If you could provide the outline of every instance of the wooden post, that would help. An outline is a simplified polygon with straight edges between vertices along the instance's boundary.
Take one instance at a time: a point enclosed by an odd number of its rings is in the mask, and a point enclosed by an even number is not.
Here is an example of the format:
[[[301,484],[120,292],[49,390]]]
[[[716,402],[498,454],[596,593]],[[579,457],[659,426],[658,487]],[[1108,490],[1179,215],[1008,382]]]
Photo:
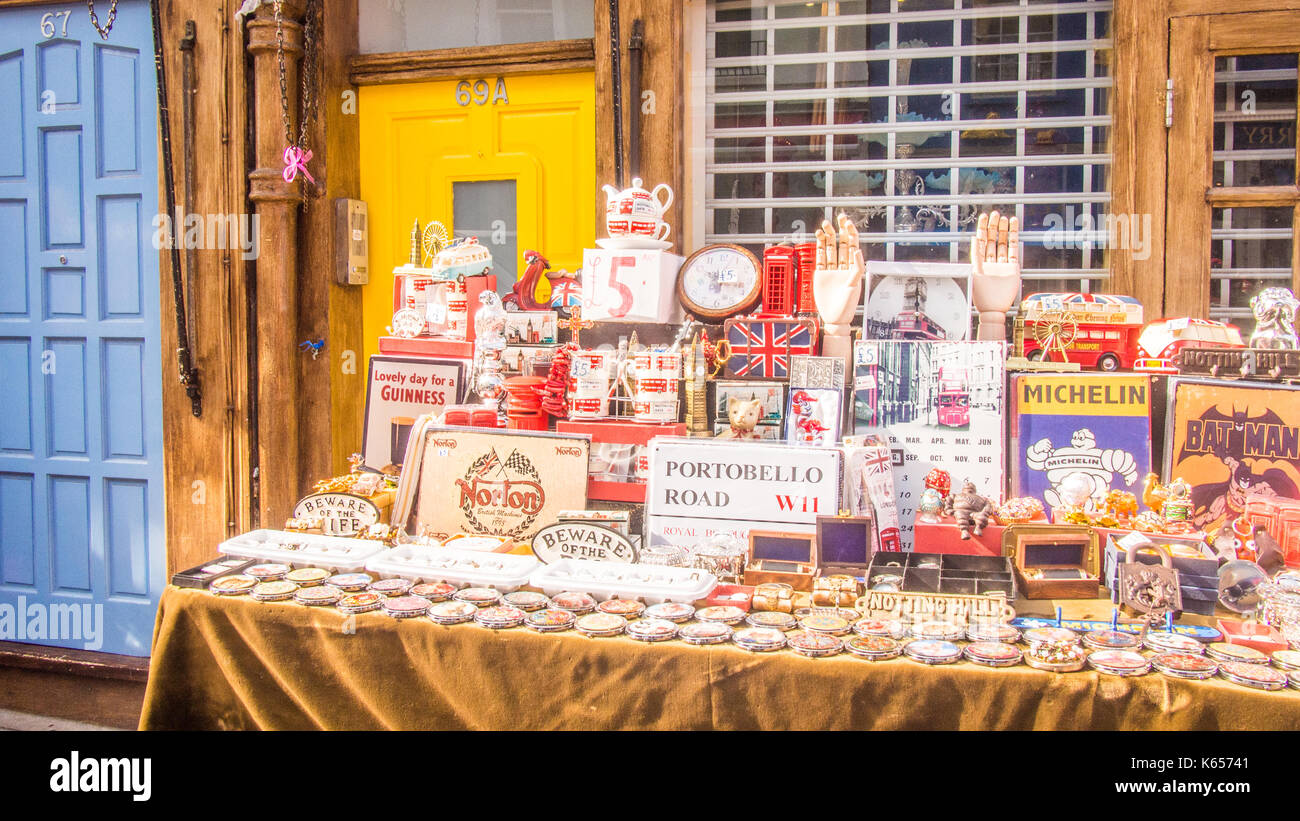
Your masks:
[[[256,262],[257,304],[257,378],[260,523],[265,527],[282,526],[300,495],[297,399],[298,290],[297,235],[302,179],[287,184],[282,175],[286,137],[283,123],[277,29],[273,4],[262,4],[248,25],[248,52],[253,55],[253,76],[256,168],[249,175],[249,194],[260,220],[260,253]],[[302,24],[305,0],[283,0],[281,8],[286,93],[292,127],[297,134],[299,103],[299,66],[302,54]]]

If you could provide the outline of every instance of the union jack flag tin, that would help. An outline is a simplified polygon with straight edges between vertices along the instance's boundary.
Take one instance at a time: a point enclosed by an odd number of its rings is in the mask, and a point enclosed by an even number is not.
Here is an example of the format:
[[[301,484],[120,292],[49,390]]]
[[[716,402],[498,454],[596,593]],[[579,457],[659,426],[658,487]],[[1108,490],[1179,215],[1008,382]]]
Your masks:
[[[294,569],[288,572],[285,577],[286,580],[297,584],[301,587],[308,587],[322,584],[332,574],[328,571],[320,568],[311,567]]]
[[[480,609],[472,603],[462,601],[450,600],[431,604],[427,612],[427,617],[436,623],[444,625],[454,625],[472,620]]]
[[[344,573],[335,575],[329,578],[328,583],[345,592],[357,592],[365,590],[374,580],[368,573]]]
[[[1274,665],[1280,669],[1290,671],[1300,671],[1300,651],[1294,650],[1286,649],[1273,652],[1271,657]]]
[[[797,626],[798,622],[792,614],[776,611],[759,611],[750,613],[745,620],[746,624],[753,627],[766,627],[784,631],[792,629]]]
[[[377,580],[371,583],[368,587],[369,590],[376,592],[389,597],[399,597],[407,595],[414,584],[410,580],[395,577]]]
[[[813,658],[826,657],[838,654],[843,648],[843,641],[832,634],[804,631],[787,636],[787,645],[798,654]]]
[[[1096,650],[1134,650],[1141,647],[1141,640],[1136,635],[1114,630],[1105,629],[1090,631],[1083,635],[1082,640],[1085,647]]]
[[[481,609],[474,617],[475,621],[482,626],[492,629],[506,629],[518,626],[526,620],[527,614],[521,609],[508,605],[500,605]]]
[[[1070,629],[1055,627],[1043,627],[1026,630],[1023,635],[1023,640],[1030,645],[1041,644],[1053,645],[1058,644],[1073,644],[1079,641],[1079,635]]]
[[[867,617],[856,621],[852,626],[853,632],[860,636],[867,637],[878,636],[899,639],[906,635],[906,627],[901,620],[871,618]]]
[[[651,605],[644,610],[644,616],[650,618],[660,618],[679,623],[691,620],[696,615],[696,610],[692,605],[675,602],[663,602]]]
[[[471,604],[480,607],[487,607],[499,604],[502,595],[495,588],[482,587],[476,588],[464,588],[453,595],[454,600]]]
[[[708,645],[725,643],[732,637],[733,631],[731,627],[722,623],[704,622],[699,622],[681,626],[677,636],[684,642],[695,645]]]
[[[299,586],[291,581],[282,580],[265,581],[258,584],[249,592],[250,597],[258,601],[267,602],[284,601],[293,597]]]
[[[574,626],[577,631],[589,637],[606,637],[615,636],[623,633],[627,626],[627,620],[620,616],[598,612],[587,614],[577,618]]]
[[[1147,633],[1143,640],[1143,645],[1148,649],[1158,652],[1172,651],[1197,654],[1204,654],[1204,648],[1201,642],[1188,636],[1169,631],[1153,631]]]
[[[1264,690],[1280,690],[1286,688],[1288,681],[1288,674],[1268,666],[1256,663],[1237,661],[1226,661],[1219,664],[1219,675],[1228,680],[1243,686]]]
[[[294,599],[297,603],[307,606],[323,606],[336,605],[344,593],[331,585],[315,585],[308,587],[302,587],[294,593]]]
[[[1171,651],[1158,654],[1151,659],[1151,666],[1164,675],[1175,678],[1200,680],[1212,678],[1218,671],[1218,665],[1212,660],[1198,654]]]
[[[218,578],[209,585],[209,591],[217,595],[243,595],[249,593],[254,587],[260,583],[260,579],[244,574],[237,574]]]
[[[355,614],[377,610],[383,606],[384,597],[380,594],[369,591],[363,591],[345,595],[340,599],[337,606],[343,612],[347,614]]]
[[[752,627],[736,629],[732,635],[732,642],[742,649],[754,652],[766,652],[778,650],[785,646],[787,641],[786,633],[772,628]]]
[[[990,667],[1007,667],[1019,664],[1022,658],[1022,651],[1012,643],[1001,641],[976,641],[966,646],[963,651],[965,658],[970,661],[977,664]]]
[[[670,640],[677,636],[679,629],[676,623],[663,619],[640,619],[628,624],[625,631],[629,637],[640,641],[653,642]]]
[[[595,609],[597,602],[591,595],[583,592],[563,592],[551,598],[551,607],[567,610],[577,614],[586,614]]]
[[[1205,654],[1212,659],[1219,662],[1236,661],[1260,664],[1268,664],[1270,656],[1252,647],[1224,642],[1215,642],[1205,646]]]
[[[820,614],[813,614],[802,618],[799,622],[800,627],[807,631],[834,636],[841,636],[850,632],[851,626],[848,620],[838,615]]]
[[[600,602],[595,608],[600,612],[621,616],[627,619],[634,619],[641,615],[646,609],[646,604],[636,600],[615,598]]]
[[[868,635],[858,635],[846,640],[844,646],[846,650],[855,656],[873,661],[891,659],[900,655],[902,651],[902,645],[896,640],[888,636]]]
[[[392,617],[400,619],[420,617],[426,614],[431,604],[428,600],[417,596],[395,596],[386,598],[383,602],[383,608],[386,614]]]
[[[410,594],[424,598],[432,602],[440,602],[448,600],[458,589],[454,584],[443,582],[423,583],[414,585],[410,590]]]
[[[788,317],[769,318],[741,317],[727,320],[724,324],[724,333],[733,353],[725,365],[727,377],[755,379],[787,379],[789,374],[790,357],[797,354],[816,355],[817,332],[816,321],[810,318],[797,319]]]
[[[550,599],[541,593],[528,591],[514,591],[503,596],[503,602],[526,612],[532,612],[547,608],[550,604]]]
[[[920,639],[928,639],[951,642],[962,639],[965,634],[964,628],[956,622],[944,621],[926,621],[914,624],[909,631],[912,637]]]
[[[268,581],[284,579],[291,569],[289,565],[280,563],[266,563],[249,566],[243,574],[255,577],[260,581]]]
[[[908,642],[903,648],[903,653],[910,658],[921,663],[935,665],[952,663],[962,658],[963,652],[957,645],[944,640],[919,639]]]
[[[1017,643],[1021,638],[1021,631],[1007,624],[991,623],[977,623],[967,626],[966,637],[970,642],[990,642]]]
[[[1092,652],[1088,658],[1088,664],[1094,669],[1104,674],[1119,676],[1137,676],[1146,674],[1150,668],[1150,663],[1146,657],[1136,651],[1119,649],[1103,649]]]
[[[571,611],[554,608],[548,608],[529,613],[526,617],[525,622],[526,626],[540,633],[557,632],[568,630],[572,628],[577,618]]]
[[[717,622],[735,626],[746,619],[747,612],[738,607],[730,605],[719,605],[701,608],[695,612],[695,619],[704,622]]]

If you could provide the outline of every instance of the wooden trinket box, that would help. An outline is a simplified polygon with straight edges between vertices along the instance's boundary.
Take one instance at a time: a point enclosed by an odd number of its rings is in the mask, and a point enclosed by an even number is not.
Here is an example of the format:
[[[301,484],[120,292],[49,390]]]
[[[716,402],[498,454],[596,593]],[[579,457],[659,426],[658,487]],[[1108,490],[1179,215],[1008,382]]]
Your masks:
[[[817,573],[814,534],[777,531],[751,530],[748,535],[748,554],[743,579],[745,585],[757,585],[767,583],[785,583],[800,591],[811,591],[814,577]]]
[[[845,575],[864,580],[871,561],[875,539],[875,524],[872,516],[819,516],[816,520],[815,549],[814,560],[819,569],[819,576]]]
[[[1089,599],[1098,597],[1099,586],[1097,533],[1089,527],[1066,525],[1031,525],[1008,526],[1003,535],[1003,553],[1012,557],[1015,571],[1022,595],[1029,599]]]

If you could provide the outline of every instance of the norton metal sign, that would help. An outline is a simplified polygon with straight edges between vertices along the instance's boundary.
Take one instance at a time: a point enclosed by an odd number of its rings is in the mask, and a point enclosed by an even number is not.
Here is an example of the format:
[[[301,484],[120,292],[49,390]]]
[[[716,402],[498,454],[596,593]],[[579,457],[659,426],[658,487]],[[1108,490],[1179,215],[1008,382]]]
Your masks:
[[[548,526],[539,530],[532,540],[532,549],[537,558],[544,563],[549,564],[563,558],[623,563],[632,563],[636,561],[636,550],[627,538],[612,529],[599,525],[583,523],[563,523]]]

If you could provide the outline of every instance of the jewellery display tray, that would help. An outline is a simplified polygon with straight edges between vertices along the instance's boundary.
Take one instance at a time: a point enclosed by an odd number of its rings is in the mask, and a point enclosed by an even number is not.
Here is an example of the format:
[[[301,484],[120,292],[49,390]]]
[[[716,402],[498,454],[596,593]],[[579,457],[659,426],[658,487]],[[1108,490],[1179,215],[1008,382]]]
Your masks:
[[[882,574],[899,575],[903,577],[901,591],[961,595],[976,595],[1003,593],[1012,601],[1016,598],[1017,590],[1011,559],[1004,557],[981,556],[958,554],[942,554],[891,552],[879,552],[874,555],[866,575],[867,589],[871,588],[871,579]],[[918,566],[929,562],[937,562],[938,568]]]
[[[598,562],[565,558],[545,566],[533,573],[529,583],[550,597],[565,591],[579,591],[588,593],[598,598],[620,598],[639,599],[650,605],[666,601],[689,603],[705,598],[717,584],[716,576],[692,568]]]
[[[359,571],[364,567],[367,559],[385,549],[383,542],[267,529],[258,529],[224,541],[217,547],[220,553],[292,565],[296,567],[310,566],[342,572]],[[290,550],[279,545],[289,543],[303,545],[300,549]]]
[[[454,548],[420,545],[403,545],[371,557],[365,564],[366,570],[383,578],[401,577],[429,582],[441,581],[466,584],[475,587],[490,587],[504,593],[509,593],[528,583],[530,576],[541,565],[536,556],[467,550]]]

